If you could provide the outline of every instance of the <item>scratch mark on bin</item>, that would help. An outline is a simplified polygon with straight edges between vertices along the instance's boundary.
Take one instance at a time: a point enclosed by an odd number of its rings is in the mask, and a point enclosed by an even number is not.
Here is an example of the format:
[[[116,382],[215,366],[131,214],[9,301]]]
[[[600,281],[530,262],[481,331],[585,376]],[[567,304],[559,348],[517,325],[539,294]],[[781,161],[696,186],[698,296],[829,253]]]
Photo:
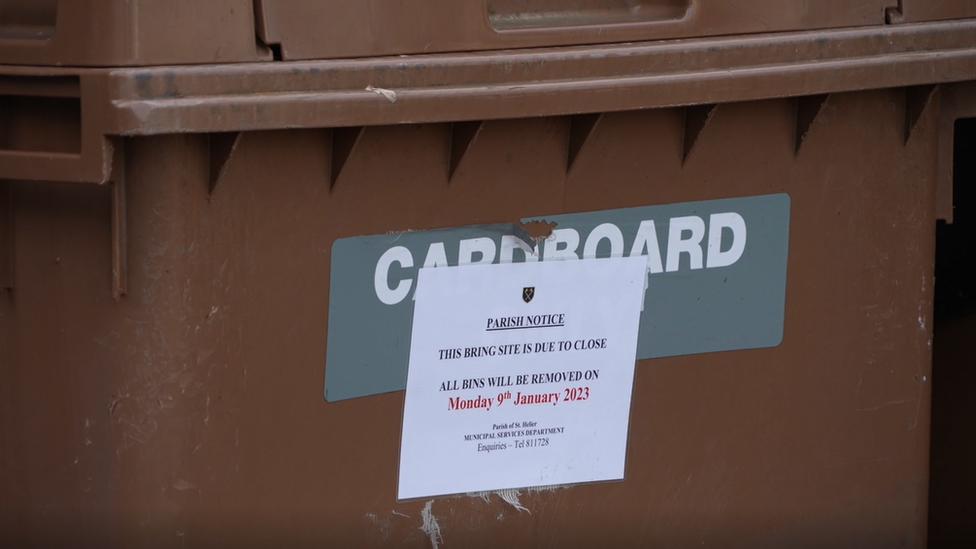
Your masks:
[[[734,2],[730,0],[726,0],[726,4],[727,4],[749,15],[758,22],[764,26],[766,30],[770,30],[770,26],[760,14],[754,12],[742,7],[738,5]]]
[[[863,412],[876,411],[886,407],[917,402],[918,399],[912,398],[914,399],[906,399],[889,401],[884,403],[877,406],[865,408],[858,408],[854,411]]]
[[[195,489],[196,487],[195,485],[189,482],[182,479],[177,479],[173,485],[174,489],[181,491]]]

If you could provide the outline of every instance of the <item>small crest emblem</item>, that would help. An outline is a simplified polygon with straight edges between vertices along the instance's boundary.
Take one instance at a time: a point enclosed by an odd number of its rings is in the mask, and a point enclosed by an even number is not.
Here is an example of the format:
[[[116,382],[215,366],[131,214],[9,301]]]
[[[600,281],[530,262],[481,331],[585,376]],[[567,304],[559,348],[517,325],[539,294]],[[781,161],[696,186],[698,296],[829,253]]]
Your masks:
[[[522,298],[525,303],[531,302],[534,296],[535,291],[535,287],[524,287],[522,293]]]

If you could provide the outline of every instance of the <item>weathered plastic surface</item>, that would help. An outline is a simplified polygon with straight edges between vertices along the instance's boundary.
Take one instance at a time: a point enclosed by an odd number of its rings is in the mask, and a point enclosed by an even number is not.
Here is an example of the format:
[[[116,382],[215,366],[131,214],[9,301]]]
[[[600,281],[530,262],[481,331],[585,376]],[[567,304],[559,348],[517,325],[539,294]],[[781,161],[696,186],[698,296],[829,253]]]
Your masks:
[[[638,364],[626,481],[521,495],[527,514],[494,497],[437,498],[430,507],[446,547],[651,546],[783,547],[794,546],[921,547],[925,536],[938,99],[927,104],[906,145],[904,89],[833,94],[803,103],[817,106],[797,150],[797,101],[785,98],[719,105],[688,149],[685,109],[610,112],[599,118],[567,176],[568,120],[562,116],[487,121],[449,181],[448,125],[439,123],[368,127],[356,141],[334,181],[329,130],[290,130],[242,133],[213,182],[214,137],[177,135],[125,139],[124,168],[128,225],[128,289],[118,302],[111,293],[112,187],[8,181],[7,211],[14,229],[2,249],[13,256],[12,291],[0,301],[3,485],[0,533],[10,547],[24,540],[106,546],[430,546],[421,528],[423,502],[399,504],[394,498],[402,392],[327,404],[321,394],[326,337],[331,243],[339,237],[414,229],[512,221],[523,216],[773,193],[789,193],[792,211],[784,341],[778,348],[643,361]]]
[[[440,528],[439,547],[556,546],[923,547],[926,535],[935,220],[952,198],[941,185],[940,141],[946,118],[967,115],[964,94],[976,77],[973,20],[766,36],[384,59],[91,70],[2,67],[0,89],[3,108],[0,164],[0,546],[184,547],[431,546],[423,530],[425,502],[395,502],[402,392],[329,403],[322,398],[332,244],[338,237],[517,220],[522,217],[776,193],[791,196],[791,226],[783,343],[775,348],[648,360],[638,363],[625,481],[521,494],[522,512],[495,496],[438,498],[427,509]]]
[[[0,5],[0,64],[73,66],[112,66],[234,62],[270,60],[270,51],[258,44],[255,34],[254,12],[251,0],[4,0]]]

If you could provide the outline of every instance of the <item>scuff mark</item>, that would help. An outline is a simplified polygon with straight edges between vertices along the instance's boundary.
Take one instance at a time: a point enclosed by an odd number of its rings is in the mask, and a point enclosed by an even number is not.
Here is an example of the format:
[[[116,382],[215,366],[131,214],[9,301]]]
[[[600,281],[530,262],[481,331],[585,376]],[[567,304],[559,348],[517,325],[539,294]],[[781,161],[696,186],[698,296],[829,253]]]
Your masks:
[[[201,350],[197,352],[196,364],[200,364],[207,360],[213,353],[215,349],[210,349],[206,350]]]
[[[726,0],[725,3],[751,16],[756,21],[764,26],[766,30],[770,30],[770,25],[766,20],[761,14],[751,10],[742,7],[730,0]]]
[[[918,313],[919,331],[925,333],[930,337],[926,338],[927,348],[924,354],[917,342],[915,346],[916,354],[916,372],[914,378],[917,384],[916,410],[908,429],[912,430],[917,427],[923,399],[923,383],[928,379],[923,373],[923,365],[926,361],[931,360],[930,352],[932,345],[931,331],[927,330],[927,315],[932,309],[932,302],[929,298],[919,302]],[[921,289],[922,295],[926,297],[927,279],[923,274]],[[918,383],[919,378],[922,378],[922,383]]]
[[[364,90],[373,92],[386,98],[390,102],[394,104],[397,98],[396,93],[392,90],[383,88],[375,87],[369,84]]]
[[[131,103],[130,110],[141,123],[147,120],[150,116],[155,107],[149,103],[153,102],[139,101]]]
[[[113,396],[110,400],[108,408],[108,413],[111,420],[122,403],[122,397],[118,396]]]
[[[374,528],[370,530],[370,536],[374,542],[383,541],[387,541],[390,536],[390,522],[388,517],[380,517],[372,513],[366,513],[365,518],[370,524]]]
[[[173,484],[174,489],[181,491],[190,490],[196,488],[196,486],[189,482],[182,479],[177,479]]]
[[[421,511],[422,523],[420,528],[429,538],[433,549],[437,549],[443,541],[440,528],[434,516],[431,511],[433,500],[427,502]]]
[[[877,406],[866,408],[859,408],[854,411],[860,412],[875,411],[889,406],[905,404],[917,402],[917,399],[906,399],[890,401]]]
[[[205,409],[205,416],[203,421],[205,428],[208,424],[210,415],[209,414],[209,406],[211,399],[209,393],[208,394],[206,398]]]

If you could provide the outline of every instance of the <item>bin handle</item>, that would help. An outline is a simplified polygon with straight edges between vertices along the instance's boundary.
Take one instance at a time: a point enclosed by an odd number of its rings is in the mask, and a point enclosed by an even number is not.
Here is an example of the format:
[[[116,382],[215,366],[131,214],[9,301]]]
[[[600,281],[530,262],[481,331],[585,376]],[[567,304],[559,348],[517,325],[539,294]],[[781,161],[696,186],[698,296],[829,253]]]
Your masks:
[[[59,69],[41,70],[27,68],[19,69],[8,67],[10,72],[19,74],[4,75],[0,80],[0,96],[80,98],[80,140],[78,152],[61,152],[37,150],[0,149],[0,179],[94,183],[106,183],[109,179],[112,166],[113,147],[104,130],[104,114],[92,108],[105,93],[102,85],[95,80],[101,76],[66,76]]]
[[[497,32],[516,32],[525,33],[585,26],[648,25],[674,24],[688,20],[700,0],[534,0],[518,2],[511,0],[483,0],[484,11],[489,25]]]
[[[62,44],[62,37],[66,35],[80,38],[87,26],[91,24],[91,2],[57,0],[56,7],[53,12],[55,16],[53,21],[45,21],[41,24],[21,28],[0,26],[0,47],[11,48],[10,56],[21,64],[35,64],[32,60],[38,51],[61,51],[67,47],[74,47],[74,44]]]

